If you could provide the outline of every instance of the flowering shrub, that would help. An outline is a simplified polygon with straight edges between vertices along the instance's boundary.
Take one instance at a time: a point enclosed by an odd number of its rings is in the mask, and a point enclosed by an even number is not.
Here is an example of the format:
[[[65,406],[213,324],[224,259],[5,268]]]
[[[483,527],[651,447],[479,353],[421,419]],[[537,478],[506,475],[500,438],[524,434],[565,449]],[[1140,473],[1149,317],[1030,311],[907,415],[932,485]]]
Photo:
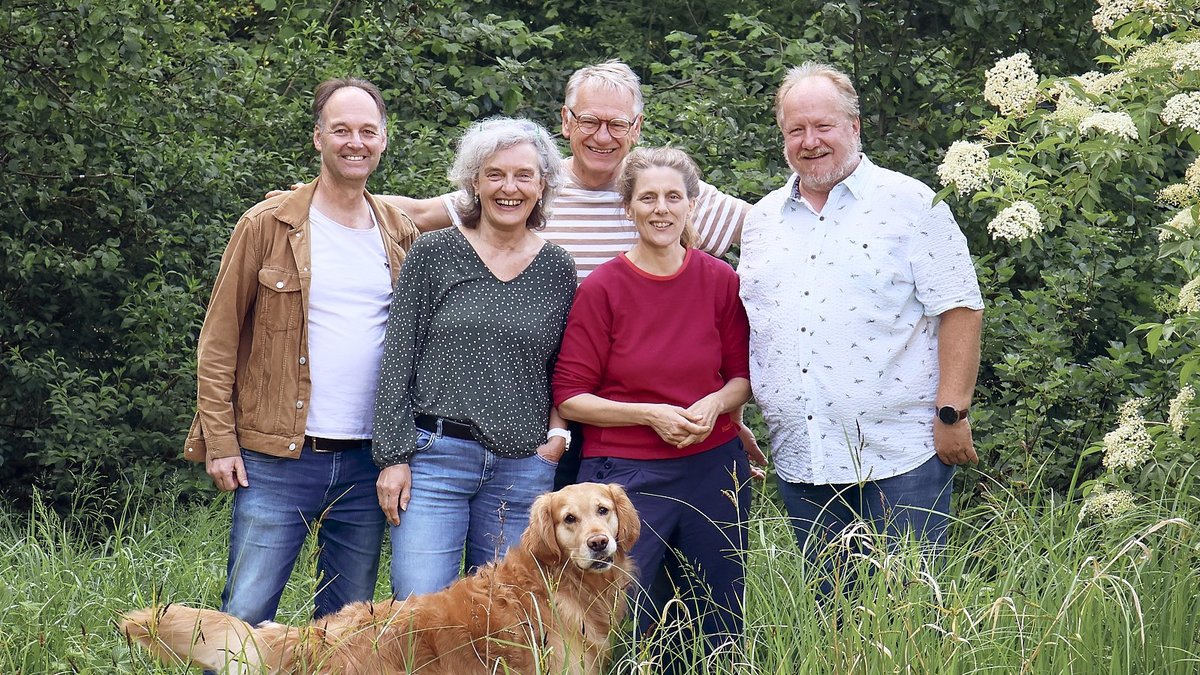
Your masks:
[[[981,414],[975,423],[985,472],[1019,487],[1042,479],[1064,492],[1082,486],[1087,499],[1080,518],[1105,518],[1130,507],[1141,496],[1179,485],[1196,462],[1197,431],[1188,423],[1195,410],[1192,381],[1200,365],[1200,160],[1200,25],[1192,2],[1165,0],[1099,0],[1092,22],[1106,46],[1091,72],[1040,78],[1035,54],[1017,53],[988,68],[982,97],[996,112],[979,120],[975,137],[952,143],[937,173],[944,187],[938,196],[953,200],[978,258],[987,300]]]

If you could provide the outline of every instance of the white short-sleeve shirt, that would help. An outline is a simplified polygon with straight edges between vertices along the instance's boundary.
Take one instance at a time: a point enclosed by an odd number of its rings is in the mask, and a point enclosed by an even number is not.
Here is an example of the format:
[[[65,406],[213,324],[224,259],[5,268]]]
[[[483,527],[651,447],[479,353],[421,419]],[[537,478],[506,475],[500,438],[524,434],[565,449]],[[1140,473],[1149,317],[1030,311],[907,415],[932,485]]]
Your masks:
[[[751,383],[768,425],[777,473],[789,482],[840,484],[893,477],[915,468],[933,456],[933,424],[938,375],[937,345],[938,315],[954,307],[983,308],[977,277],[964,237],[945,203],[932,206],[933,191],[915,179],[874,165],[864,156],[855,171],[832,190],[819,214],[797,193],[796,176],[752,207],[743,226],[740,264],[741,294],[751,323]]]

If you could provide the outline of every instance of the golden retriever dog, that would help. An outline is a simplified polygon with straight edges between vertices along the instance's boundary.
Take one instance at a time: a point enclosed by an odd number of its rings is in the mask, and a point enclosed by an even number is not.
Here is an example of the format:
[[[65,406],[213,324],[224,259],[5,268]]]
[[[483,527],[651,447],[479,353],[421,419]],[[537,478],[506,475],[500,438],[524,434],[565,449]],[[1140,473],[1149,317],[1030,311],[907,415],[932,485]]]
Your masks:
[[[626,611],[626,589],[635,581],[628,551],[640,534],[640,519],[623,489],[615,484],[583,483],[540,496],[533,504],[529,528],[505,557],[435,593],[378,603],[356,602],[303,628],[266,622],[256,627],[218,611],[170,605],[129,612],[120,625],[130,640],[141,644],[167,663],[182,663],[230,674],[280,674],[325,673],[344,675],[448,675],[497,674],[598,675],[608,660],[610,632]]]

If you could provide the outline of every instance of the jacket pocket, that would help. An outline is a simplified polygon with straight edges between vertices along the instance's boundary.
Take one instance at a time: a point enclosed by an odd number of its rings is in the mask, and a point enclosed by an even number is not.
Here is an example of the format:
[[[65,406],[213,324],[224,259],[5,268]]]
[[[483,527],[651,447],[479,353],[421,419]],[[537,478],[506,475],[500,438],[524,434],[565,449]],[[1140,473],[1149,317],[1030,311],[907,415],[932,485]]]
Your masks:
[[[259,290],[257,296],[256,325],[270,331],[280,331],[293,330],[299,326],[302,315],[300,277],[298,273],[277,267],[264,267],[258,272]]]

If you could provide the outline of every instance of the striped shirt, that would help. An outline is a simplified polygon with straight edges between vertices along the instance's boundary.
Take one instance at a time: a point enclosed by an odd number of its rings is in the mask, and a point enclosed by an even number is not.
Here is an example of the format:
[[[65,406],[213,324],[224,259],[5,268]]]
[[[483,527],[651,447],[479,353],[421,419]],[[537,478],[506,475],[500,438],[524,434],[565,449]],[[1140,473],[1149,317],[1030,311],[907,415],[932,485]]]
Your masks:
[[[567,170],[563,187],[553,202],[546,228],[539,233],[545,239],[565,249],[575,260],[579,282],[600,265],[631,249],[638,239],[636,227],[626,216],[619,192],[609,189],[588,189],[580,185],[573,174]],[[724,193],[702,181],[693,220],[699,235],[698,248],[716,257],[722,256],[740,237],[741,225],[750,204]],[[443,203],[455,225],[462,224],[453,203],[461,193],[455,192],[443,196]]]

